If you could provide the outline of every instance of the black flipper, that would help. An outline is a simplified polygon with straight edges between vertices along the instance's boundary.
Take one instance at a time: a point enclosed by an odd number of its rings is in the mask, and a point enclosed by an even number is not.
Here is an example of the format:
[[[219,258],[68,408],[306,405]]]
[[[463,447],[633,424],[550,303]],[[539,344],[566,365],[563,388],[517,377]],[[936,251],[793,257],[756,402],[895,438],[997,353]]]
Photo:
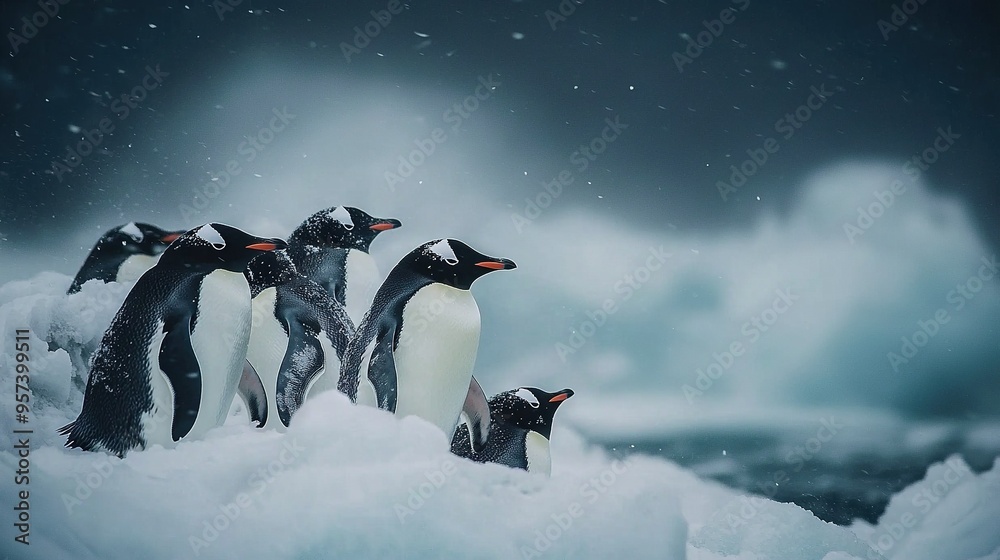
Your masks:
[[[471,380],[469,390],[463,406],[463,412],[466,416],[470,442],[472,450],[477,453],[482,451],[486,443],[489,433],[491,419],[488,402],[483,390],[474,375]]]
[[[305,399],[305,393],[311,382],[323,369],[325,364],[325,354],[317,337],[317,331],[309,325],[304,325],[297,321],[288,321],[288,346],[279,370],[276,385],[276,404],[281,422],[287,427],[290,423],[290,418],[301,406]]]
[[[393,353],[393,346],[395,329],[383,327],[380,332],[375,346],[370,357],[368,371],[368,378],[375,390],[377,404],[380,409],[395,413],[397,398],[397,379]]]
[[[178,441],[189,433],[196,420],[200,406],[202,383],[200,367],[192,346],[191,337],[192,315],[172,314],[166,318],[163,328],[165,335],[162,341],[158,359],[160,368],[164,373],[172,387],[174,395],[174,410],[172,426],[172,440]]]
[[[261,427],[266,424],[268,413],[268,406],[266,393],[259,375],[249,362],[245,360],[242,374],[238,386],[238,393],[245,405],[252,421],[256,422],[257,427]]]

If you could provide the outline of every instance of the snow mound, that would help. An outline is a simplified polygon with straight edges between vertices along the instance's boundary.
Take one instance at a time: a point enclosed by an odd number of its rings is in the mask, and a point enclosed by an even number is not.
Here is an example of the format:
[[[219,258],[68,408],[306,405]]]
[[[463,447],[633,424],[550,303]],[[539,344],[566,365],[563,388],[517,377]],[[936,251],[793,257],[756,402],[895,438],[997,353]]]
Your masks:
[[[339,393],[329,392],[305,403],[286,433],[256,430],[238,415],[200,441],[182,441],[171,451],[158,446],[130,453],[125,459],[64,448],[56,429],[76,416],[83,402],[66,349],[49,350],[48,339],[59,337],[67,346],[92,344],[126,292],[121,285],[90,283],[76,296],[63,295],[69,277],[44,273],[31,280],[0,286],[0,325],[5,333],[28,329],[31,399],[30,422],[15,424],[15,378],[4,375],[0,385],[0,478],[11,482],[26,468],[29,482],[0,485],[0,502],[10,509],[29,502],[29,547],[5,537],[0,553],[31,559],[322,558],[562,558],[779,559],[812,560],[929,559],[969,560],[996,557],[1000,547],[995,521],[1000,513],[1000,461],[987,473],[975,476],[957,457],[929,469],[926,479],[897,494],[877,526],[842,527],[823,522],[801,507],[746,495],[706,481],[666,460],[642,456],[616,458],[586,443],[580,435],[557,422],[553,437],[553,475],[549,478],[500,466],[471,463],[449,454],[449,440],[433,425],[414,417],[399,418],[378,410],[355,406]],[[13,372],[16,356],[13,335],[3,337],[0,370]],[[31,429],[31,435],[14,434],[14,429]],[[23,459],[25,436],[31,453]]]

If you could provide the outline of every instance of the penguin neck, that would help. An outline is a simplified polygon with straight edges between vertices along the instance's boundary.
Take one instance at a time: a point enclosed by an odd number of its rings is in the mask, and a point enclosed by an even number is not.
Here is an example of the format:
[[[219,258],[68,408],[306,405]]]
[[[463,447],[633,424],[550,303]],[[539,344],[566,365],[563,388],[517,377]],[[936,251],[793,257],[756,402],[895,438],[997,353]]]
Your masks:
[[[99,245],[94,247],[88,255],[73,281],[70,288],[69,293],[74,293],[80,290],[84,283],[93,279],[98,279],[104,282],[112,282],[116,280],[118,270],[131,254],[113,251]]]
[[[371,314],[376,317],[387,308],[397,308],[401,310],[402,305],[420,290],[434,282],[428,278],[406,269],[395,269],[388,276],[376,294],[371,309]]]
[[[551,474],[551,455],[549,439],[538,432],[533,430],[528,430],[524,440],[525,442],[525,455],[527,466],[527,470],[530,472],[543,474],[547,476]]]

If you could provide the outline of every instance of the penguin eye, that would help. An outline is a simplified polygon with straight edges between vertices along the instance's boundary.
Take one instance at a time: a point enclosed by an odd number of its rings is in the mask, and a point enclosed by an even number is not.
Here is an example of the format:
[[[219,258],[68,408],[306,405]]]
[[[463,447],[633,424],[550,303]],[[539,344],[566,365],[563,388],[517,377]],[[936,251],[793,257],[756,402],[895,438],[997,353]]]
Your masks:
[[[447,264],[453,266],[457,265],[459,261],[457,260],[459,259],[452,259],[448,258],[450,259],[444,259]]]

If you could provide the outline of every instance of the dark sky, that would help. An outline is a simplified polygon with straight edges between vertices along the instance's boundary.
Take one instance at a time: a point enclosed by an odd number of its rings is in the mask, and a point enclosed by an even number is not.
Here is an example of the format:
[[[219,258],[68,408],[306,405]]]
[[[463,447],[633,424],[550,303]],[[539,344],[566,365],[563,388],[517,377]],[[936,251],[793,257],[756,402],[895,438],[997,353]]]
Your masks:
[[[185,105],[199,102],[199,93],[218,83],[232,66],[278,61],[318,73],[340,73],[407,84],[463,85],[492,73],[503,83],[503,96],[488,110],[529,116],[530,129],[489,131],[499,142],[528,144],[556,172],[582,140],[596,136],[604,118],[616,115],[631,127],[619,145],[602,157],[590,175],[593,191],[618,194],[604,199],[608,211],[640,220],[657,220],[667,212],[686,229],[732,227],[750,222],[765,206],[781,209],[788,204],[793,190],[815,167],[850,157],[878,157],[901,162],[931,145],[939,127],[951,126],[962,138],[927,171],[930,185],[966,197],[994,246],[1000,241],[1000,229],[996,228],[1000,83],[999,4],[929,0],[885,39],[877,24],[894,13],[891,1],[590,1],[572,5],[572,13],[553,30],[545,11],[559,11],[558,1],[410,3],[348,64],[340,48],[388,2],[278,2],[243,0],[221,22],[211,1],[142,2],[72,0],[14,52],[9,33],[22,33],[23,20],[41,10],[37,2],[4,2],[0,8],[7,53],[0,65],[0,233],[8,243],[55,236],[66,223],[86,221],[94,206],[108,202],[102,190],[126,164],[144,164],[145,183],[135,189],[184,189],[203,181],[210,167],[201,156],[197,133],[181,138],[171,125]],[[146,65],[156,62],[170,74],[170,85],[102,140],[98,153],[60,181],[49,172],[52,161],[80,138],[67,125],[94,126],[113,109],[113,98],[135,86]],[[776,121],[809,100],[811,86],[835,92],[727,204],[721,204],[716,183],[772,135]],[[679,73],[673,54],[688,46],[682,34],[695,37],[726,8],[735,8],[734,21]],[[513,201],[538,191],[534,184],[509,182]],[[494,161],[498,176],[508,176],[516,162]]]

